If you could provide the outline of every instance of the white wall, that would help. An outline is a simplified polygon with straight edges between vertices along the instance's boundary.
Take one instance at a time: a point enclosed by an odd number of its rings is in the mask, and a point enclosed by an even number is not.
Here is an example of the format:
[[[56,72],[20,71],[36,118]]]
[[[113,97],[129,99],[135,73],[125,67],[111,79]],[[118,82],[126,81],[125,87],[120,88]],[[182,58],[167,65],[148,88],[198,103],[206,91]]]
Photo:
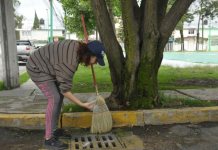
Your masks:
[[[39,40],[41,41],[44,40],[48,40],[48,30],[18,30],[20,33],[20,39],[23,40],[35,40],[33,41],[37,40],[35,41]],[[53,33],[54,38],[56,36],[64,36],[62,30],[54,30]]]
[[[188,51],[195,51],[196,49],[196,45],[197,29],[195,28],[184,28],[183,32],[184,36],[184,40],[185,50]],[[210,39],[214,40],[218,40],[218,28],[214,28],[208,29],[210,28],[205,28],[204,31],[204,44],[202,48],[202,44],[199,44],[199,50],[208,50],[208,45],[209,45],[208,41],[209,35],[210,33]],[[181,49],[181,44],[179,43],[175,43],[174,41],[173,46],[173,50],[176,51],[180,51]],[[175,30],[172,35],[175,38],[181,38],[179,30]],[[217,51],[218,49],[218,45],[211,45],[211,50],[213,50]],[[201,39],[202,37],[202,31],[200,28],[199,35]],[[192,29],[193,33],[190,33],[190,32]],[[215,43],[217,43],[216,41]]]

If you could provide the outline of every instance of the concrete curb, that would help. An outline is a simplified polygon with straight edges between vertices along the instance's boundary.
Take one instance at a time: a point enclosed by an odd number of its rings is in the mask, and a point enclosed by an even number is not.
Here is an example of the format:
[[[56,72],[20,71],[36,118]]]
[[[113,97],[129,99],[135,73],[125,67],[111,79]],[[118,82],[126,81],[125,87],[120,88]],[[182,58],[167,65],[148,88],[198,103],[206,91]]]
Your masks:
[[[128,111],[112,111],[113,127],[135,126],[154,125],[172,124],[179,123],[195,123],[206,122],[208,121],[213,122],[218,121],[218,106],[213,107],[194,107],[190,108],[172,109],[156,109],[150,110]],[[45,114],[0,114],[0,127],[15,127],[27,129],[43,129],[45,124]],[[76,113],[64,113],[62,117],[62,126],[67,128],[71,127],[76,128],[88,128],[91,126],[92,112],[78,112]]]

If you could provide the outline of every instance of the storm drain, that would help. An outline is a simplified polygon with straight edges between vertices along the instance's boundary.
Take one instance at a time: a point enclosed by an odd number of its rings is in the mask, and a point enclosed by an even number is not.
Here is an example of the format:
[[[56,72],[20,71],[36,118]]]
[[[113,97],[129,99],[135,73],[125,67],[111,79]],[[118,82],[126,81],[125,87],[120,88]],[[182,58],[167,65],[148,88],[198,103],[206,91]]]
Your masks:
[[[119,142],[117,138],[114,134],[110,133],[111,134],[92,135],[74,136],[72,137],[71,144],[71,148],[77,150],[85,150],[83,149],[92,150],[109,149],[124,149],[124,145],[123,147],[120,142]]]

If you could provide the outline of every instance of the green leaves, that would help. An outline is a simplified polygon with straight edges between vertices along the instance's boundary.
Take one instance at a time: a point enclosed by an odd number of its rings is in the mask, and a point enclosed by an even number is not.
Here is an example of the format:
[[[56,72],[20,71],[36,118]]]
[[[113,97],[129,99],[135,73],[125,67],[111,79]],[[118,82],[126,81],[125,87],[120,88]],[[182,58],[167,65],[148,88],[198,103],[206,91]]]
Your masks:
[[[208,17],[212,18],[212,19],[216,16],[218,15],[218,1],[214,0],[199,0],[197,1],[199,5],[195,11],[196,14],[202,15],[207,18]]]
[[[84,36],[82,24],[81,20],[81,16],[83,13],[84,17],[87,31],[89,35],[93,34],[95,30],[96,26],[95,24],[93,12],[92,13],[90,2],[87,0],[61,0],[64,10],[66,14],[64,20],[67,30],[71,32],[72,33],[76,33],[78,37],[83,38]]]
[[[65,25],[68,31],[69,31],[72,33],[76,33],[77,36],[81,38],[84,38],[84,34],[81,19],[81,15],[83,14],[84,16],[86,27],[88,34],[89,35],[93,34],[96,30],[96,24],[90,2],[89,0],[61,0],[62,5],[64,10],[66,14],[64,20]],[[115,16],[121,17],[121,8],[120,1],[118,0],[106,0],[107,4],[108,3],[110,2],[110,6],[109,4],[108,7],[112,7],[114,17]]]
[[[22,15],[18,15],[16,12],[16,7],[17,9],[20,5],[20,1],[18,0],[13,0],[14,13],[15,17],[15,27],[18,28],[22,28],[23,23],[22,22],[24,18],[24,16]]]

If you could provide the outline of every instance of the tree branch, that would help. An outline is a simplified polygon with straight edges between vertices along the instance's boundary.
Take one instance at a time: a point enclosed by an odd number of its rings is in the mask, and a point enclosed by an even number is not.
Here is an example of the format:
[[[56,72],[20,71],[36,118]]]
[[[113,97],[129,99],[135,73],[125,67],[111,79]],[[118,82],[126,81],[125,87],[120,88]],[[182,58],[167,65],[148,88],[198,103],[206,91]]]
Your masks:
[[[166,38],[168,38],[171,34],[172,32],[175,28],[177,24],[182,17],[186,12],[191,4],[194,0],[176,0],[176,1],[173,5],[172,7],[166,15],[163,20],[160,27],[160,31],[162,36]]]
[[[165,16],[162,22],[161,23],[159,31],[160,31],[160,37],[158,47],[158,54],[157,58],[158,64],[157,62],[158,67],[160,67],[163,56],[164,47],[168,41],[168,40],[171,35],[177,24],[185,13],[186,13],[188,9],[192,2],[196,1],[194,0],[176,0],[176,1],[173,5],[169,11]]]
[[[157,23],[157,1],[159,0],[149,0],[147,1],[146,2],[144,12],[144,22],[142,22],[143,29],[143,41],[142,48],[143,46],[141,53],[141,59],[143,59],[148,51],[151,51],[150,53],[154,56],[155,56],[155,51],[152,51],[154,49],[150,47],[148,47],[149,43],[156,43],[158,38],[159,38],[159,33]]]
[[[94,13],[95,19],[100,35],[101,39],[103,42],[106,49],[106,53],[108,60],[111,73],[112,81],[114,86],[117,85],[119,85],[122,80],[122,73],[121,73],[123,69],[124,57],[122,51],[122,49],[117,40],[116,37],[115,33],[114,33],[112,24],[107,8],[105,0],[91,0],[91,3],[92,9]]]
[[[141,19],[137,18],[138,16],[134,10],[137,9],[139,13],[138,5],[137,7],[136,4],[137,6],[136,0],[131,0],[125,1],[127,0],[121,0],[122,14],[124,30],[125,38],[125,45],[129,45],[125,47],[127,58],[127,59],[129,58],[128,56],[132,54],[137,54],[134,52],[139,50],[138,43],[140,42],[139,39],[139,34],[138,36],[139,30],[139,26],[138,21]],[[132,64],[134,63],[129,63]]]
[[[133,5],[133,11],[134,15],[137,20],[137,21],[139,25],[140,19],[140,14],[139,16],[140,12],[140,8],[136,0],[134,0],[132,1]]]
[[[158,9],[158,14],[157,12],[158,18],[158,26],[159,28],[162,21],[166,14],[167,7],[168,3],[169,0],[159,0],[157,5]]]

